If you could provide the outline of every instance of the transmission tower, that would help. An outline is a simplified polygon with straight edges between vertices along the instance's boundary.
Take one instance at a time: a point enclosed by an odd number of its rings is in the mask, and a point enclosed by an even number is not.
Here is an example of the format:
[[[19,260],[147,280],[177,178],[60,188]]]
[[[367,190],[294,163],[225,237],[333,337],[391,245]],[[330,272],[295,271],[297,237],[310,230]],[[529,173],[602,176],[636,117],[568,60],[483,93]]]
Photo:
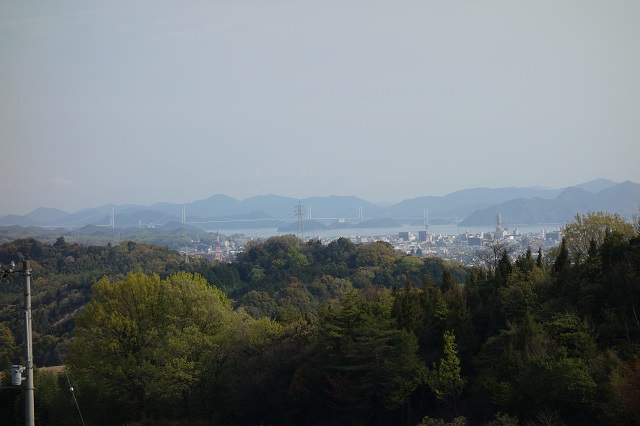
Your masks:
[[[304,209],[300,202],[296,208],[297,217],[298,221],[297,234],[300,239],[304,239],[304,233],[302,215],[303,217],[303,209]]]

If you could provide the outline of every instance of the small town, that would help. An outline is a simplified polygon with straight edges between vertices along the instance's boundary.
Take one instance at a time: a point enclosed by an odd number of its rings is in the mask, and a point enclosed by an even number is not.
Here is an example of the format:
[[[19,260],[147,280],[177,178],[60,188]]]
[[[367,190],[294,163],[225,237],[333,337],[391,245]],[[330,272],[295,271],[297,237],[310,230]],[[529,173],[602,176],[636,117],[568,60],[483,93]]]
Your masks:
[[[503,226],[500,213],[497,213],[495,231],[475,233],[467,231],[455,235],[433,234],[428,233],[428,225],[416,235],[408,231],[401,231],[396,234],[374,235],[368,236],[360,235],[337,237],[310,237],[298,236],[304,241],[309,241],[315,239],[326,245],[338,238],[347,238],[355,244],[366,244],[376,241],[381,241],[391,244],[397,252],[420,257],[437,257],[447,261],[458,262],[465,266],[482,266],[483,262],[481,254],[487,248],[493,244],[498,243],[509,248],[509,252],[513,259],[530,249],[535,253],[541,248],[543,255],[558,245],[562,238],[562,232],[557,229],[548,231],[543,229],[536,233],[531,232],[523,233],[516,228],[511,231]],[[193,249],[188,247],[181,251],[183,255],[204,257],[210,260],[232,261],[248,242],[257,239],[241,234],[232,234],[228,236],[222,236],[217,232],[215,245],[193,242]],[[372,234],[376,231],[371,229]]]
[[[0,139],[3,149],[0,181],[0,426],[640,426],[640,24],[640,1],[453,2],[449,1],[163,1],[54,2],[0,1]]]

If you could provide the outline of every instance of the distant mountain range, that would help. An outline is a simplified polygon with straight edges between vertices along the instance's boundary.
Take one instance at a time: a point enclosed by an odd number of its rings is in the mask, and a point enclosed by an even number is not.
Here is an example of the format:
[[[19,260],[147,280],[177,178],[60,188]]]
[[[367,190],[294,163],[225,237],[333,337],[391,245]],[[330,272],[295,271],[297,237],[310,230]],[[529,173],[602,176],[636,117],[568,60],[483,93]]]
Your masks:
[[[607,187],[596,192],[591,192],[588,186],[568,187],[553,199],[544,199],[539,197],[514,199],[497,204],[488,208],[477,210],[468,216],[460,222],[460,226],[474,226],[495,223],[497,211],[501,213],[503,224],[538,224],[563,223],[572,220],[576,214],[583,214],[589,211],[603,211],[611,213],[617,213],[624,217],[630,218],[640,210],[640,185],[627,181],[622,183]]]
[[[25,226],[74,228],[90,225],[107,226],[113,225],[120,227],[142,226],[149,227],[183,222],[183,211],[188,225],[208,229],[230,229],[286,227],[296,223],[298,205],[302,206],[304,220],[317,227],[326,226],[340,227],[350,223],[369,227],[386,226],[390,223],[422,223],[427,211],[430,223],[459,223],[465,226],[486,226],[495,224],[497,211],[501,212],[503,224],[508,225],[560,224],[569,221],[578,213],[584,214],[590,211],[602,211],[619,214],[628,218],[638,211],[640,204],[640,185],[629,181],[618,183],[603,178],[576,186],[558,189],[530,188],[478,188],[462,190],[443,196],[427,196],[409,199],[387,207],[374,204],[354,196],[313,197],[301,200],[275,195],[262,195],[240,200],[220,194],[186,204],[158,203],[149,206],[137,205],[106,205],[71,213],[56,209],[41,207],[24,216],[8,215],[0,218],[0,226]]]

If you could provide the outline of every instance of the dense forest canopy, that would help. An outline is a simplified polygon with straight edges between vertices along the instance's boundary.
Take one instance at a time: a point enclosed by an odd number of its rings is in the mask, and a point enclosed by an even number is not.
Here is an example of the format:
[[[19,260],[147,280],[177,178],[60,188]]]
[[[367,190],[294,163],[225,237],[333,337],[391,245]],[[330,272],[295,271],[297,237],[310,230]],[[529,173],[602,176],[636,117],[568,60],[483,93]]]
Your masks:
[[[640,238],[637,228],[618,217],[602,214],[579,216],[565,227],[565,240],[548,259],[531,249],[515,259],[497,244],[487,247],[486,266],[472,268],[434,258],[421,258],[397,253],[386,243],[355,244],[344,237],[324,246],[316,241],[303,242],[291,235],[252,242],[231,264],[192,258],[188,264],[181,255],[162,246],[130,242],[105,246],[70,245],[61,237],[51,245],[28,238],[0,245],[0,264],[29,259],[33,270],[35,366],[67,365],[61,376],[39,369],[36,375],[36,410],[39,424],[81,425],[78,407],[86,424],[325,424],[397,424],[401,425],[488,424],[494,425],[537,424],[638,424],[640,420]],[[23,343],[20,312],[22,293],[20,278],[11,277],[2,281],[0,292],[0,365],[7,385],[9,366],[20,363]],[[19,424],[22,415],[20,392],[9,387],[0,390],[0,424]]]

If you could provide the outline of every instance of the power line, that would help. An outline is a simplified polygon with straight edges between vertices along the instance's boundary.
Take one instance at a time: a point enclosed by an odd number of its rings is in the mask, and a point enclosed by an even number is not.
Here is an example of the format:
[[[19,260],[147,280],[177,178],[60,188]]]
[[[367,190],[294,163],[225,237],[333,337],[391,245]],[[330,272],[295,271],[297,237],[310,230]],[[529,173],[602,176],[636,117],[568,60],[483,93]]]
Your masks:
[[[12,383],[19,386],[24,379],[25,383],[24,392],[25,426],[34,426],[35,422],[34,397],[33,361],[32,336],[32,319],[31,296],[31,270],[29,266],[29,260],[24,260],[22,270],[16,269],[15,262],[11,262],[10,266],[6,267],[0,265],[0,269],[2,272],[2,278],[5,278],[14,273],[18,273],[24,275],[24,306],[25,320],[24,324],[25,344],[25,366],[16,365],[12,366]],[[26,378],[21,377],[24,370]]]
[[[85,424],[75,393],[68,374],[66,368],[63,368],[63,372],[67,381],[72,396],[79,414],[82,424],[85,425]],[[50,323],[47,316],[40,296],[38,296],[38,300],[39,304],[44,316],[50,335],[53,336],[53,331]],[[56,352],[60,361],[60,364],[64,366],[65,364],[62,358],[57,341],[54,337],[54,343]]]

